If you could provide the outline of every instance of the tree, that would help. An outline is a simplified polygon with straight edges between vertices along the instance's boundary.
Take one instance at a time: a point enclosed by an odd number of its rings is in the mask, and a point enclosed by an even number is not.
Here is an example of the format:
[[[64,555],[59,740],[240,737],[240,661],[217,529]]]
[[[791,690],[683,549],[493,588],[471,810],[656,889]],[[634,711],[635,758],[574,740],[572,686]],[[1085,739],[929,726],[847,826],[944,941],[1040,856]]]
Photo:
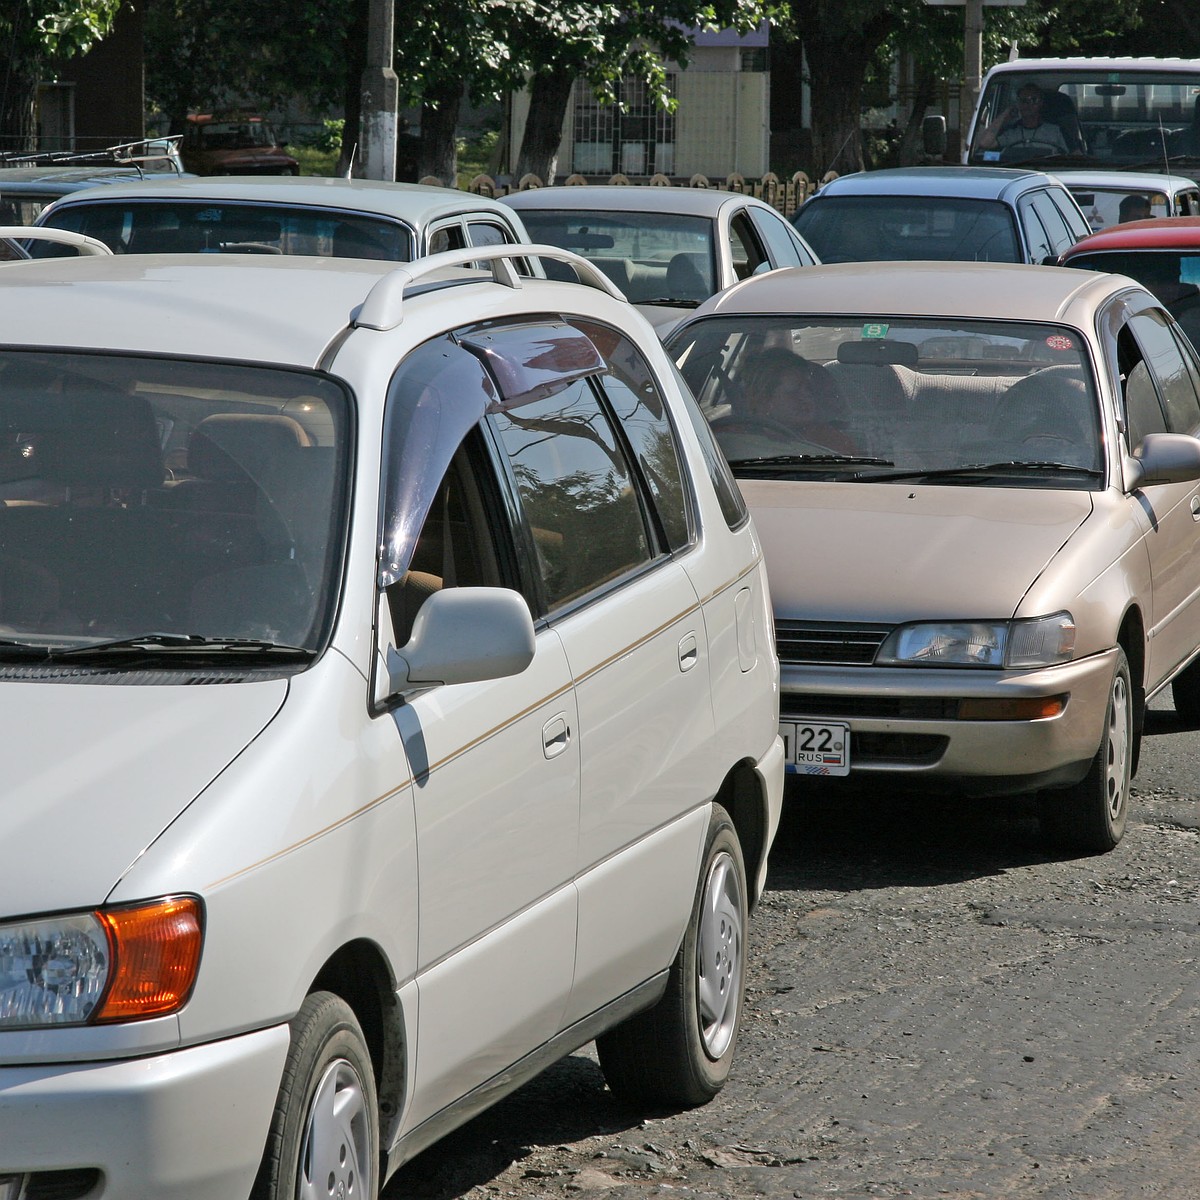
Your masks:
[[[20,152],[36,149],[36,107],[37,87],[46,77],[53,59],[66,59],[85,52],[111,30],[121,0],[9,0],[0,16],[0,149]]]

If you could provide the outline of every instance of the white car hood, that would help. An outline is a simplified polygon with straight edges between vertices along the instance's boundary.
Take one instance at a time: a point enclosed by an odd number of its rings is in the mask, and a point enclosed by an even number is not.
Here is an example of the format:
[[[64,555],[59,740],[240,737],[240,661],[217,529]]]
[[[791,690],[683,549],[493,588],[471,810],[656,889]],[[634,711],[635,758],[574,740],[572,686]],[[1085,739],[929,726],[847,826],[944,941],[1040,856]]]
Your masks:
[[[1034,580],[1093,511],[1092,498],[1088,492],[1038,489],[738,480],[763,543],[774,609],[777,618],[891,623],[930,618],[1006,618],[1012,616]]]
[[[5,711],[0,751],[5,767],[0,799],[0,845],[5,849],[0,881],[0,918],[101,904],[130,865],[263,728],[279,710],[287,691],[287,680],[200,686],[175,686],[2,682],[0,695]]]

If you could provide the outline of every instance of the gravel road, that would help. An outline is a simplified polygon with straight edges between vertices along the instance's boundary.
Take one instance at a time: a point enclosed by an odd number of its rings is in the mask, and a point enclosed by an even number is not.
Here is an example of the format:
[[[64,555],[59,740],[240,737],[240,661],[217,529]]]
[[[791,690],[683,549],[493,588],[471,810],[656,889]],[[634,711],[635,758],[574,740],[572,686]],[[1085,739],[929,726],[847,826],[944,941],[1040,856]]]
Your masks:
[[[1200,973],[1200,877],[1197,872],[1199,733],[1176,732],[1174,713],[1160,706],[1152,715],[1130,825],[1122,846],[1107,856],[1067,859],[1048,856],[1030,811],[1021,805],[920,800],[840,791],[820,796],[794,793],[773,857],[767,893],[754,916],[746,1013],[734,1075],[720,1097],[701,1110],[645,1117],[622,1108],[608,1094],[589,1046],[404,1167],[384,1193],[389,1198],[577,1197],[707,1199],[730,1197],[1033,1197],[1192,1200],[1200,1193]]]

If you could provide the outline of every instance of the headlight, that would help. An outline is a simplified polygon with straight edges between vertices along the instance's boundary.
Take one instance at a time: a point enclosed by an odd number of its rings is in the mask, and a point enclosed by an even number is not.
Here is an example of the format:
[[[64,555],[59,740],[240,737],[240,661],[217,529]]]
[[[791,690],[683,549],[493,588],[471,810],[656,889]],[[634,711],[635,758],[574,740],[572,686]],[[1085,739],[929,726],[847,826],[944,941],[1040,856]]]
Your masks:
[[[165,1015],[183,1006],[191,992],[198,968],[202,938],[201,905],[195,897],[174,897],[144,904],[0,924],[0,1030],[129,1020]]]
[[[1044,617],[1011,621],[932,622],[901,626],[887,636],[874,661],[879,665],[916,665],[1021,669],[1047,666],[1070,661],[1075,641],[1075,625],[1070,613],[1061,612]]]

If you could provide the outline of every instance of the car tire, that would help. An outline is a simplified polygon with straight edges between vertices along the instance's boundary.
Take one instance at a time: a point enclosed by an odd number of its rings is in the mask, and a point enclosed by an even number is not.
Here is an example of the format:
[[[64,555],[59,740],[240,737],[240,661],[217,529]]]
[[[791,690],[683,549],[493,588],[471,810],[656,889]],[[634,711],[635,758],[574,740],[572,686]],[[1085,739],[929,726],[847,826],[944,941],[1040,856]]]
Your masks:
[[[1200,658],[1191,664],[1172,681],[1172,694],[1174,706],[1178,719],[1189,728],[1200,728]]]
[[[1107,702],[1103,738],[1085,777],[1072,788],[1043,792],[1040,797],[1040,816],[1042,827],[1057,847],[1074,852],[1104,853],[1114,848],[1123,836],[1127,820],[1134,753],[1134,702],[1128,662],[1124,652],[1119,646]]]
[[[372,1200],[378,1195],[380,1170],[378,1115],[374,1072],[359,1023],[350,1007],[339,997],[326,991],[310,994],[291,1023],[291,1041],[265,1151],[250,1200],[294,1200],[295,1196],[330,1192]]]
[[[620,1100],[638,1107],[687,1108],[707,1102],[721,1090],[730,1072],[740,1026],[745,984],[748,892],[741,846],[726,810],[714,804],[696,894],[683,941],[669,973],[666,991],[654,1007],[633,1017],[596,1039],[598,1058],[608,1086]]]

